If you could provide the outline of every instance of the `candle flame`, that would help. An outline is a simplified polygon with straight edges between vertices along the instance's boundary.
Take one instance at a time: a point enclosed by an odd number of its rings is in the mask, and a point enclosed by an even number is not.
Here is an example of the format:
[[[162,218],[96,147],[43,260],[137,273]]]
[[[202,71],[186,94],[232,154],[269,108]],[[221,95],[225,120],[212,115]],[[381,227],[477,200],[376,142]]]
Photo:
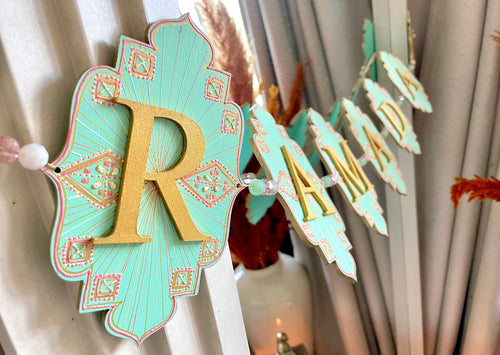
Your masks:
[[[280,318],[276,318],[276,325],[279,327],[281,327],[282,322]]]

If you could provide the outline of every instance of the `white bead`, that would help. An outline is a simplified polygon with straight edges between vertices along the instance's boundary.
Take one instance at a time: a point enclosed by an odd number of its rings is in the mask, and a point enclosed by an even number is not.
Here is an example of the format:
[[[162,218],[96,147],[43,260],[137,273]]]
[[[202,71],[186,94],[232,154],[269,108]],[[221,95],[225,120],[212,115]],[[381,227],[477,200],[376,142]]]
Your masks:
[[[270,195],[274,195],[279,192],[279,187],[277,181],[264,179],[263,180],[265,183],[266,189],[262,195],[266,196]]]
[[[49,157],[48,153],[44,146],[36,143],[32,143],[22,147],[20,150],[18,159],[20,163],[24,168],[32,170],[38,170],[43,168],[47,164]]]

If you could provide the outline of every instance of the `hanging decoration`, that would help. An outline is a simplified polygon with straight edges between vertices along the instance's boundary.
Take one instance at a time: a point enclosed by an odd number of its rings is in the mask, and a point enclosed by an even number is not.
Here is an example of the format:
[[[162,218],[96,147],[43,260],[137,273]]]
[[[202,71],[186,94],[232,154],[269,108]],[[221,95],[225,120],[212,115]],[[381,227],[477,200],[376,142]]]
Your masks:
[[[297,143],[291,140],[283,126],[276,124],[271,114],[256,105],[250,111],[251,118],[248,122],[253,134],[250,142],[256,156],[266,172],[266,177],[276,182],[276,186],[273,192],[282,203],[295,230],[302,239],[309,245],[315,247],[322,260],[328,263],[336,262],[336,266],[345,275],[356,280],[356,268],[354,260],[349,252],[351,245],[344,234],[345,228],[343,221],[326,191],[322,182],[307,159],[306,155]],[[263,188],[255,194],[267,192]]]
[[[332,181],[338,187],[351,208],[360,216],[369,227],[374,227],[379,234],[387,235],[387,225],[382,213],[382,209],[378,201],[377,196],[373,184],[369,181],[360,164],[350,149],[345,139],[337,132],[333,128],[330,123],[325,121],[321,115],[312,109],[309,109],[308,118],[310,125],[310,130],[314,138],[314,146],[329,174]]]
[[[372,110],[381,121],[386,131],[391,135],[401,148],[405,149],[409,152],[415,154],[421,154],[420,146],[411,125],[406,118],[399,105],[386,90],[375,82],[366,78],[363,82],[363,86],[366,91],[366,95],[370,102],[370,107]]]
[[[68,141],[61,156],[44,170],[56,186],[59,198],[52,239],[51,255],[55,270],[65,280],[83,282],[79,308],[81,312],[107,310],[104,323],[108,331],[117,336],[129,338],[138,344],[173,317],[177,297],[195,295],[198,291],[201,270],[217,262],[227,241],[229,216],[233,201],[241,186],[238,163],[243,123],[239,106],[227,101],[229,75],[212,68],[213,51],[207,39],[193,24],[188,15],[177,20],[156,22],[148,31],[149,45],[122,36],[115,67],[96,66],[84,74],[77,86],[73,100]]]
[[[55,271],[62,279],[81,282],[79,312],[106,311],[103,318],[106,329],[113,335],[129,339],[138,344],[165,324],[175,313],[177,298],[197,294],[202,269],[213,265],[220,257],[228,239],[230,214],[237,194],[246,187],[252,196],[266,196],[269,200],[262,214],[278,198],[294,228],[307,245],[314,247],[324,262],[335,265],[343,275],[356,281],[356,264],[350,252],[352,247],[346,236],[344,223],[326,189],[336,185],[349,204],[364,221],[382,235],[387,235],[387,226],[373,186],[361,167],[370,163],[383,181],[403,195],[407,192],[395,158],[383,139],[389,135],[409,152],[420,154],[420,147],[410,124],[399,107],[402,100],[396,101],[374,81],[379,73],[370,70],[377,59],[403,97],[416,108],[430,113],[432,108],[422,86],[405,65],[388,52],[374,52],[361,71],[350,98],[337,99],[326,119],[312,109],[301,111],[292,120],[288,130],[276,123],[272,115],[257,105],[243,107],[246,124],[240,107],[228,100],[230,75],[213,68],[213,50],[206,36],[185,16],[178,19],[155,22],[147,33],[148,44],[121,36],[115,67],[99,66],[86,71],[77,84],[72,102],[68,138],[61,156],[51,163],[43,146],[31,144],[22,147],[11,137],[0,136],[0,163],[7,164],[17,159],[28,169],[42,169],[56,186],[58,200],[50,252]],[[243,135],[247,139],[265,174],[257,177],[258,171],[242,172],[239,163]],[[385,127],[381,133],[354,102],[362,88],[366,90],[372,109]],[[364,154],[356,159],[347,142],[339,133],[344,123],[351,132]],[[475,189],[459,180],[455,201],[464,193]],[[315,151],[304,152],[307,131],[312,134]],[[313,168],[320,160],[329,174],[320,178]],[[248,163],[251,155],[246,149],[243,159]],[[491,196],[473,192],[470,198]],[[307,60],[297,70],[302,73]],[[300,105],[296,104],[291,111],[296,112]],[[283,124],[290,122],[290,112]],[[478,185],[488,184],[479,178]],[[295,95],[303,90],[297,86]],[[365,26],[366,37],[370,27]]]
[[[406,194],[406,187],[394,156],[382,136],[368,116],[361,111],[359,107],[356,107],[352,101],[343,98],[342,103],[342,107],[345,113],[344,117],[346,117],[349,123],[348,127],[359,146],[364,151],[364,159],[371,164],[380,178],[392,188],[402,194]]]

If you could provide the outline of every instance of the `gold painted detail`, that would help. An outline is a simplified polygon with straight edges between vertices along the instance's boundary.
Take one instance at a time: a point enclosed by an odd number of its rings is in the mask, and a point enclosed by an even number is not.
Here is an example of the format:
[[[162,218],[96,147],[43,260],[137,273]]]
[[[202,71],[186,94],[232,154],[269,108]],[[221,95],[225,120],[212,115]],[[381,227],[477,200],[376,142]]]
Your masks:
[[[304,216],[304,221],[309,221],[318,217],[311,210],[307,200],[306,194],[311,194],[312,196],[320,206],[322,208],[324,216],[332,214],[336,212],[332,205],[328,202],[321,192],[290,152],[286,146],[282,146],[281,149],[283,155],[293,183],[299,199],[299,202],[302,208]]]
[[[331,146],[322,147],[322,150],[325,151],[335,167],[349,191],[352,197],[351,201],[354,202],[358,201],[364,194],[373,188],[373,186],[369,180],[355,157],[350,149],[347,145],[347,141],[343,140],[340,145],[347,164],[344,161],[335,151]]]
[[[131,112],[128,143],[120,189],[120,196],[116,210],[114,227],[109,236],[91,239],[96,244],[140,243],[152,241],[149,236],[139,236],[136,231],[143,185],[145,180],[154,182],[177,230],[179,237],[185,241],[197,241],[210,239],[210,236],[204,234],[199,231],[193,221],[176,184],[176,180],[192,173],[202,161],[205,149],[205,141],[203,133],[197,123],[189,117],[177,112],[124,99],[117,98],[115,102],[128,106]],[[162,172],[146,172],[146,166],[153,125],[155,117],[168,119],[173,121],[179,126],[184,138],[184,150],[177,164],[170,169]]]

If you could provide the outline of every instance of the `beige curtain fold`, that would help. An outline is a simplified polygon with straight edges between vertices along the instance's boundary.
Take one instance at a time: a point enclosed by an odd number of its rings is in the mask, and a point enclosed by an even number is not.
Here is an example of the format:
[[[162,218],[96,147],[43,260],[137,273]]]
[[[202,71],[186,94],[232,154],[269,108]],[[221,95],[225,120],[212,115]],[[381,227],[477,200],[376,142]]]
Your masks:
[[[489,37],[499,28],[500,1],[410,0],[408,4],[416,32],[417,71],[434,107],[434,114],[415,113],[414,124],[422,149],[422,155],[415,158],[416,174],[424,336],[426,354],[499,354],[500,338],[500,255],[499,220],[497,203],[462,200],[458,210],[454,210],[449,191],[455,177],[499,176],[500,150],[500,110],[498,106],[500,57],[496,43]],[[363,60],[361,49],[362,20],[371,17],[371,7],[368,1],[333,1],[319,0],[274,1],[240,0],[245,4],[253,4],[254,13],[246,15],[262,17],[266,38],[255,37],[253,41],[266,40],[272,60],[265,69],[274,72],[282,93],[286,95],[293,65],[306,56],[312,58],[312,65],[309,69],[306,106],[311,106],[325,115],[336,97],[348,97]],[[351,285],[336,274],[335,269],[318,265],[315,253],[296,242],[296,250],[311,275],[315,295],[315,327],[326,325],[330,317],[336,325],[330,334],[323,328],[316,333],[316,349],[319,353],[395,353],[396,334],[391,269],[399,266],[390,264],[390,250],[387,240],[366,229],[352,212],[344,210],[343,215],[357,262],[359,279],[357,285]],[[319,294],[328,291],[328,299]],[[321,308],[332,310],[322,314]],[[285,44],[295,46],[285,50]],[[255,34],[252,24],[248,29]]]
[[[467,289],[473,257],[483,258],[482,254],[474,254],[482,204],[477,202],[467,203],[465,197],[455,212],[449,198],[449,188],[455,176],[471,178],[476,174],[482,176],[486,175],[493,129],[496,117],[499,58],[495,43],[489,36],[493,34],[499,14],[500,3],[493,1],[431,1],[430,14],[421,69],[421,80],[434,106],[434,112],[431,117],[418,113],[415,118],[415,128],[421,142],[423,154],[417,161],[417,188],[419,193],[418,206],[423,286],[425,345],[427,354],[451,354],[457,346],[457,339],[461,325],[467,292],[492,297],[499,292],[493,287],[484,289],[478,281],[474,289]],[[465,327],[463,334],[464,339],[470,339],[479,328]],[[490,353],[471,349],[467,346],[461,349],[463,354]],[[483,305],[483,311],[492,312],[491,305]]]
[[[268,53],[273,63],[266,63],[257,57],[261,71],[274,71],[283,101],[287,102],[295,65],[300,59],[311,58],[312,64],[308,69],[305,107],[313,107],[326,116],[336,97],[349,97],[364,60],[361,44],[364,19],[372,17],[369,1],[334,2],[320,0],[302,1],[267,1],[248,0],[241,1],[247,20],[247,27],[254,43],[269,43]],[[360,281],[355,285],[339,275],[333,267],[322,265],[315,251],[306,247],[302,241],[294,241],[295,254],[304,264],[310,274],[314,297],[315,349],[317,354],[369,354],[377,353],[394,354],[395,350],[390,319],[394,315],[387,310],[386,301],[392,306],[392,295],[388,240],[368,231],[361,220],[345,207],[347,211],[343,215],[356,258]],[[257,16],[263,20],[264,33],[259,29],[254,30]],[[337,207],[342,207],[342,200],[336,198]]]

